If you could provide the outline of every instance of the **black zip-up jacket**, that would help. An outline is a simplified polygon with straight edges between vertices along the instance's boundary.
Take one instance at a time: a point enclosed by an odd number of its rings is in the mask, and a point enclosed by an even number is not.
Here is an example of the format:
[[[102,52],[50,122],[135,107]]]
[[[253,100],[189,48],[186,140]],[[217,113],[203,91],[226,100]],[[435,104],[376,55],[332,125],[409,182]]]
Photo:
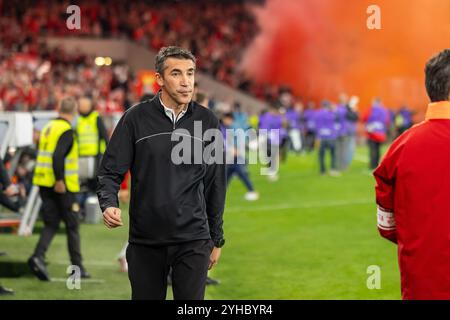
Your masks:
[[[120,120],[115,129],[100,165],[97,178],[98,182],[97,193],[102,211],[109,207],[118,207],[118,192],[124,176],[129,169],[131,173],[131,195],[129,211],[130,221],[129,242],[134,243],[152,245],[169,245],[193,240],[210,239],[218,246],[223,241],[223,214],[226,190],[225,164],[208,164],[174,164],[171,160],[172,147],[180,142],[170,140],[173,130],[182,128],[188,130],[192,140],[194,135],[194,121],[202,121],[202,131],[212,128],[219,129],[219,121],[211,111],[194,102],[189,103],[186,114],[174,124],[166,115],[157,94],[153,99],[142,102],[127,110]],[[203,150],[208,142],[202,141]]]

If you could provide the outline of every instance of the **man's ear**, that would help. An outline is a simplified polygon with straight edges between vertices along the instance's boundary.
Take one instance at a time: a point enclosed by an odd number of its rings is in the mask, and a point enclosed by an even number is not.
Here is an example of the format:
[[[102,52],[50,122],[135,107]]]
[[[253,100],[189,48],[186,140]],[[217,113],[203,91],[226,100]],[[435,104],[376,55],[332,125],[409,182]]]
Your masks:
[[[159,86],[162,87],[164,83],[163,78],[163,77],[160,73],[156,73],[155,76],[156,81]]]

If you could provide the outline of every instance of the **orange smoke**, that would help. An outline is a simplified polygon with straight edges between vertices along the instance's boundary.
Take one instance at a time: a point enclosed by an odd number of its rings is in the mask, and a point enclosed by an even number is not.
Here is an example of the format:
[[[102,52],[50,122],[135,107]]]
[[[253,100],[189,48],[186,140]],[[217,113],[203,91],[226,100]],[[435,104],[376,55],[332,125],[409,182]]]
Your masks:
[[[340,92],[358,95],[361,99],[361,106],[366,107],[374,96],[380,96],[386,105],[395,109],[404,104],[422,112],[429,101],[424,86],[424,65],[431,56],[445,48],[450,47],[450,1],[446,0],[316,0],[268,0],[264,8],[255,10],[262,31],[250,46],[243,59],[243,68],[255,81],[279,84],[289,84],[297,95],[316,100],[325,98],[336,101]],[[371,4],[377,4],[381,10],[381,30],[369,30],[366,23],[369,16],[366,11]]]

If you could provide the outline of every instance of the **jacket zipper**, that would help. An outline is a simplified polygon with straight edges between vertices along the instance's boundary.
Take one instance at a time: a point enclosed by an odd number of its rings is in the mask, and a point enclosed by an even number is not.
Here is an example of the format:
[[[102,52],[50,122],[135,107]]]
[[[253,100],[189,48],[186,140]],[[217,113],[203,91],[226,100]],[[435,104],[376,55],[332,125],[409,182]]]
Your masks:
[[[177,129],[176,128],[176,124],[181,123],[186,117],[187,119],[188,114],[187,113],[187,109],[186,112],[183,116],[182,118],[177,121],[173,121],[173,130]]]

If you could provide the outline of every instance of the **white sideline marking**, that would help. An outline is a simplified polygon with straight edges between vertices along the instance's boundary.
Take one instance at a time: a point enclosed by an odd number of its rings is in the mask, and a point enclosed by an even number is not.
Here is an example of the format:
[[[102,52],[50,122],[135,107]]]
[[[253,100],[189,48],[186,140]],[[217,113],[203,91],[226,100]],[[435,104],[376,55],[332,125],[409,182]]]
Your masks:
[[[106,281],[103,279],[81,279],[79,280],[83,283],[103,283]],[[50,281],[53,282],[67,282],[68,279],[66,278],[51,278]]]
[[[119,266],[119,263],[117,262],[102,261],[98,261],[86,260],[86,261],[82,263],[86,265],[97,266]],[[69,265],[71,264],[70,261],[50,261],[51,264],[64,265]]]
[[[260,207],[242,208],[235,207],[227,208],[225,206],[225,212],[244,212],[267,211],[308,208],[319,208],[324,207],[343,206],[352,205],[371,204],[375,204],[375,199],[363,199],[361,200],[343,201],[343,200],[323,202],[306,203],[297,205],[276,205]],[[114,261],[97,261],[87,260],[83,263],[86,265],[97,266],[110,266],[119,267],[118,262]],[[51,264],[66,265],[70,265],[70,261],[52,261]],[[53,278],[50,280],[58,279],[54,281],[62,281],[61,278]],[[83,281],[89,281],[88,280],[81,280]],[[105,280],[99,280],[103,282]],[[64,279],[65,282],[67,279]]]
[[[229,208],[225,208],[225,212],[236,212],[243,211],[241,212],[250,211],[264,211],[283,210],[290,209],[313,208],[329,207],[338,206],[356,205],[363,204],[372,204],[370,203],[376,204],[374,199],[369,200],[365,198],[364,200],[342,201],[334,201],[324,202],[308,203],[296,205],[277,205],[260,207],[242,208],[233,207]]]

